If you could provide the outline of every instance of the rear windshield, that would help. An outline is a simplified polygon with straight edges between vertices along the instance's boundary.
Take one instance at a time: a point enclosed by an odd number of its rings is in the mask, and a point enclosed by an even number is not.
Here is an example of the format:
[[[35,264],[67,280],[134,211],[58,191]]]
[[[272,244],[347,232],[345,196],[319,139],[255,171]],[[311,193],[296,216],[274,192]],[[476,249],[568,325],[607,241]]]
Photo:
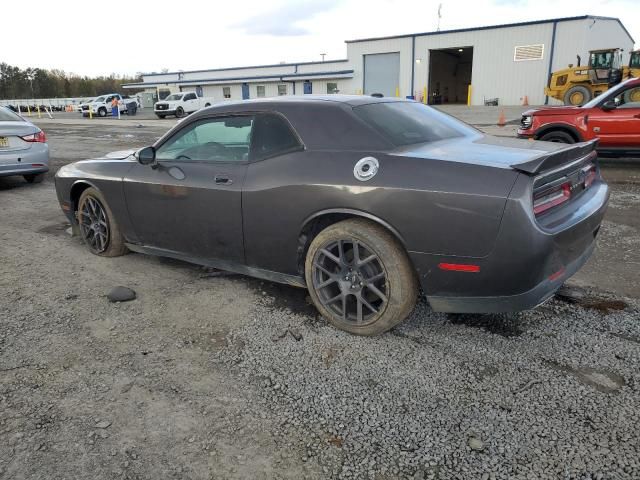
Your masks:
[[[366,123],[371,126],[395,145],[399,146],[429,142],[463,136],[475,130],[450,116],[417,102],[386,102],[384,103],[374,103],[355,107],[354,112]]]
[[[23,119],[18,115],[12,111],[7,108],[3,107],[0,107],[0,121],[23,121]]]

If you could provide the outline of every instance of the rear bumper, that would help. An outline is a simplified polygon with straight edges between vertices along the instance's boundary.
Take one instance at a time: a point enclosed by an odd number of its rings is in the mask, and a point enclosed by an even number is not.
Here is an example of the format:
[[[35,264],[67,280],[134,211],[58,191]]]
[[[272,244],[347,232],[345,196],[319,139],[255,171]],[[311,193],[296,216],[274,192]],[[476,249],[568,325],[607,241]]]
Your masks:
[[[508,201],[494,249],[488,256],[475,258],[436,255],[414,252],[409,253],[416,269],[423,289],[433,309],[437,311],[463,313],[491,313],[517,311],[532,308],[548,299],[564,282],[578,271],[590,257],[595,247],[595,240],[608,204],[609,190],[605,182],[599,181],[572,203],[549,214],[542,221],[536,221],[531,208],[530,176],[522,175],[517,182]],[[465,264],[477,266],[476,271],[447,271],[439,269],[441,263]]]
[[[595,248],[595,239],[588,248],[575,260],[561,270],[559,275],[552,278],[547,278],[531,289],[525,292],[513,295],[476,297],[450,297],[428,296],[428,300],[433,310],[441,312],[460,313],[495,313],[519,311],[530,309],[540,305],[553,296],[556,291],[587,262]]]
[[[0,153],[0,176],[8,176],[32,174],[43,173],[49,171],[49,149],[47,144],[34,144],[27,150],[12,152],[6,152]]]

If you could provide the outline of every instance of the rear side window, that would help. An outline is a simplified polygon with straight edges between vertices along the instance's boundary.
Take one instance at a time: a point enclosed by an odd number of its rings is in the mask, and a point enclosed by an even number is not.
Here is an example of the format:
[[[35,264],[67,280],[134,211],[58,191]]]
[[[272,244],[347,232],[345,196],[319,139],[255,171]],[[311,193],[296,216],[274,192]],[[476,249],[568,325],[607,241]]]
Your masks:
[[[262,114],[255,117],[252,136],[251,149],[251,156],[252,160],[258,160],[292,151],[301,147],[300,142],[285,119],[279,115],[273,114]]]
[[[0,107],[0,121],[24,121],[21,117],[13,112],[7,108],[4,107]]]
[[[396,146],[400,146],[434,141],[462,136],[474,130],[470,127],[450,116],[419,103],[411,102],[383,102],[358,106],[353,109],[357,116]]]

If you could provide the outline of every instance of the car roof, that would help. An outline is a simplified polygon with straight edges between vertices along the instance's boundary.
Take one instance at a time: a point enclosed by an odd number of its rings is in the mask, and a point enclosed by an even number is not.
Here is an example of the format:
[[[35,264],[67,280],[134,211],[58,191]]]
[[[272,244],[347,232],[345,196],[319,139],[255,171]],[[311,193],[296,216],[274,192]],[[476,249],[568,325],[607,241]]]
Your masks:
[[[313,104],[319,102],[329,102],[354,106],[376,103],[403,102],[411,101],[395,97],[374,97],[366,95],[342,95],[338,94],[322,95],[316,95],[310,94],[308,95],[290,95],[257,99],[253,99],[219,102],[211,107],[214,108],[222,106],[259,105],[268,105],[272,107],[279,105],[302,104]]]

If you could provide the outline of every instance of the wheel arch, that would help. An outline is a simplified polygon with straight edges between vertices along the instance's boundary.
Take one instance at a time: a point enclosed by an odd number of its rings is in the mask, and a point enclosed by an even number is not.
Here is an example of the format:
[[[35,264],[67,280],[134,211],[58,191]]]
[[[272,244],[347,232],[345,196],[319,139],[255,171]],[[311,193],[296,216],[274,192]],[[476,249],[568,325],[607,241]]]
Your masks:
[[[84,179],[80,180],[77,180],[72,184],[69,197],[71,202],[72,210],[74,214],[74,219],[78,208],[78,204],[80,197],[85,190],[89,188],[93,188],[100,191],[91,181]]]
[[[554,124],[549,124],[542,127],[536,131],[534,138],[538,140],[544,135],[553,131],[562,131],[569,134],[574,138],[576,142],[583,142],[584,140],[583,136],[578,130],[578,129],[571,125],[562,123],[552,123]]]
[[[318,233],[329,226],[344,220],[353,219],[366,219],[382,227],[386,230],[391,233],[405,251],[408,252],[405,240],[397,229],[383,219],[367,212],[355,209],[345,208],[334,208],[316,212],[306,218],[301,225],[298,236],[297,266],[300,274],[304,277],[304,266],[307,252],[310,245],[313,240]]]

